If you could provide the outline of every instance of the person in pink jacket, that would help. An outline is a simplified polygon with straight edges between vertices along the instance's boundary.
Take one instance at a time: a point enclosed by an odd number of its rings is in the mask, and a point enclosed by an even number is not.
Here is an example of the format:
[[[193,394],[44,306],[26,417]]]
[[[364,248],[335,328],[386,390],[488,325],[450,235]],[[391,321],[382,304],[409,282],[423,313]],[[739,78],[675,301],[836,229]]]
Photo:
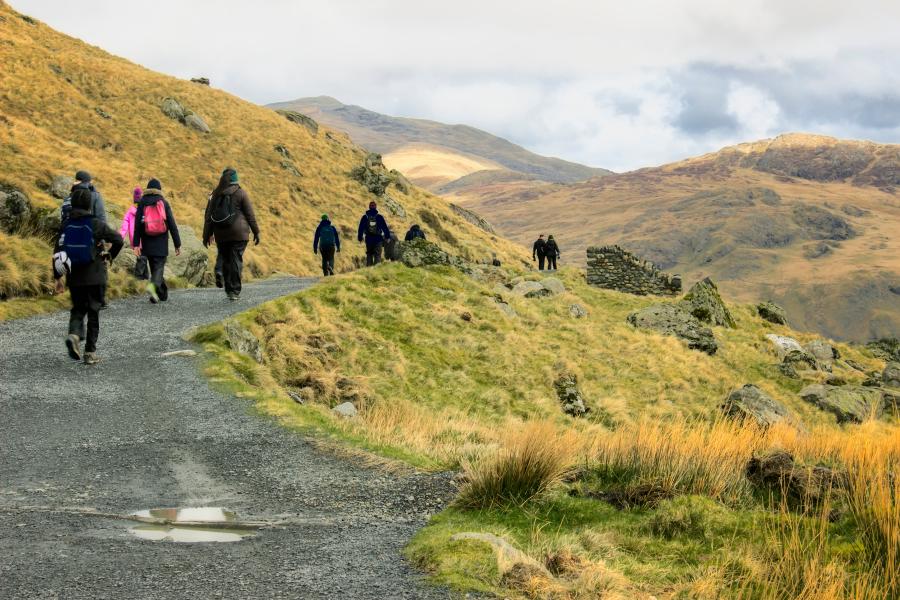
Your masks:
[[[135,225],[134,221],[137,209],[137,205],[142,197],[142,190],[140,187],[136,187],[133,191],[133,204],[127,211],[124,216],[120,230],[120,234],[128,243],[129,247],[133,246],[134,226]]]

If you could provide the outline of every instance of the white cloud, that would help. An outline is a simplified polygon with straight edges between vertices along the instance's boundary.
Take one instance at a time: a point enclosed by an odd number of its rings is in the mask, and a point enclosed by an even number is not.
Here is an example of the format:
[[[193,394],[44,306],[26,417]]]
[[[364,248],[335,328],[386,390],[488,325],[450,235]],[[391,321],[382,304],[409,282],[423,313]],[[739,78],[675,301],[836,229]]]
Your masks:
[[[762,91],[755,87],[732,81],[727,99],[727,112],[735,117],[745,135],[750,139],[764,138],[778,132],[781,111],[777,103]]]

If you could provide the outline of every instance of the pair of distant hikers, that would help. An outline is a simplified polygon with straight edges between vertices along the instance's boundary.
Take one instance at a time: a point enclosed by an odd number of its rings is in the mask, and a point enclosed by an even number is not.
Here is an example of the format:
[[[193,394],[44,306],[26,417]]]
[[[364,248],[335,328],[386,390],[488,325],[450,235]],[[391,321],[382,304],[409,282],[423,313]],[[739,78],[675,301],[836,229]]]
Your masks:
[[[540,234],[538,238],[533,245],[533,261],[537,260],[539,269],[541,271],[545,270],[545,260],[547,264],[547,270],[557,270],[557,259],[561,256],[559,248],[555,240],[553,235],[549,235],[545,242],[543,234]]]

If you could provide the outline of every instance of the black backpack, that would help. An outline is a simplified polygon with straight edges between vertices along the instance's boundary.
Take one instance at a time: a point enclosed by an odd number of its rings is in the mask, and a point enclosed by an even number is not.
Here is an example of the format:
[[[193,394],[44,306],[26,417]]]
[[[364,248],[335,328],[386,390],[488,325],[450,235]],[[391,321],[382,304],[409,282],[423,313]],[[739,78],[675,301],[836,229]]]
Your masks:
[[[217,226],[229,226],[234,223],[237,215],[231,194],[223,194],[213,198],[210,213],[210,219],[213,224]]]
[[[334,246],[336,243],[336,238],[334,226],[330,226],[323,227],[320,233],[319,240],[320,246]]]
[[[378,221],[376,216],[368,216],[367,234],[371,236],[375,236],[379,235],[379,230]]]

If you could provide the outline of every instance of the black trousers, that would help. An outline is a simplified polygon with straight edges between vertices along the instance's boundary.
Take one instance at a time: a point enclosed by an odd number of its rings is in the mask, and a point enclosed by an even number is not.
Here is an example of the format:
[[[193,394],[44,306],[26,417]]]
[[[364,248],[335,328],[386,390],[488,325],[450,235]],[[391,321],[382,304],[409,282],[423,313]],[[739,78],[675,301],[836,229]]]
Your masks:
[[[546,257],[542,254],[538,254],[537,257],[538,260],[539,270],[543,271],[545,268],[545,261]]]
[[[334,268],[336,247],[333,245],[324,245],[319,247],[319,253],[321,254],[323,275],[326,276],[334,275]]]
[[[167,256],[147,256],[150,273],[150,281],[155,285],[157,294],[160,301],[167,301],[168,297],[168,289],[165,281],[164,274]]]
[[[69,288],[72,302],[72,308],[70,312],[69,334],[73,334],[85,340],[85,352],[94,352],[99,334],[99,319],[100,309],[103,299],[104,285],[92,285],[88,286],[76,286]],[[87,321],[87,327],[85,333],[85,317]]]
[[[549,255],[551,256],[547,256],[547,262],[548,262],[547,266],[548,270],[557,270],[557,256],[553,255]]]
[[[378,243],[366,246],[366,266],[371,266],[378,264],[382,261],[383,243],[379,241]]]
[[[224,287],[227,294],[239,295],[241,293],[242,285],[243,254],[247,246],[248,240],[224,242],[218,244],[219,255],[222,257],[222,270],[224,282]]]

